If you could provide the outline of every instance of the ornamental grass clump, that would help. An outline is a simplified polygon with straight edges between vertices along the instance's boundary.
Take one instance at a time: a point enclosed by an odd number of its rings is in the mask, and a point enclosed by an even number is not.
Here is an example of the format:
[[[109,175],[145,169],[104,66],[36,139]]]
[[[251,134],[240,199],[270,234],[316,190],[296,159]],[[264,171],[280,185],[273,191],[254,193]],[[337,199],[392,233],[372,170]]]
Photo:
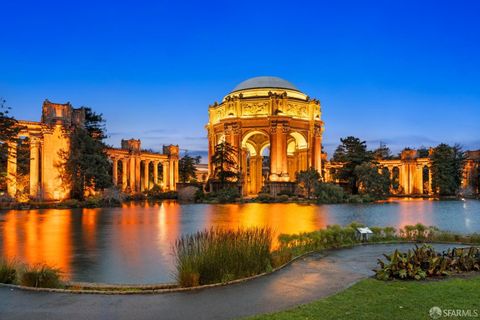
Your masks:
[[[64,286],[61,280],[61,272],[59,269],[43,264],[36,265],[30,266],[25,267],[25,269],[22,273],[20,277],[20,284],[24,286],[32,287],[47,288],[61,288]]]
[[[16,264],[14,261],[10,261],[5,259],[1,259],[3,260],[0,260],[0,283],[10,284],[14,284],[17,280],[18,273],[17,272],[16,268]]]
[[[271,270],[271,255],[272,231],[268,228],[255,228],[231,230],[218,229],[214,228],[183,236],[175,242],[173,249],[176,262],[176,279],[181,286],[188,287],[216,283],[220,283],[263,273]]]

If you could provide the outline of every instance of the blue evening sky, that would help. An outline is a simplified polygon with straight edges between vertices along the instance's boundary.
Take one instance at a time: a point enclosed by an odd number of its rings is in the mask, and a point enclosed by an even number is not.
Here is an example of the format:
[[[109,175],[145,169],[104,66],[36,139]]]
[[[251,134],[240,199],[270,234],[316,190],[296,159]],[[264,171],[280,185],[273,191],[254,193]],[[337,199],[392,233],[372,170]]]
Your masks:
[[[285,78],[309,95],[321,101],[325,126],[324,145],[330,156],[341,137],[352,135],[362,138],[374,149],[382,140],[396,152],[404,148],[459,142],[467,149],[480,149],[480,1],[252,1],[128,1],[20,1],[2,1],[0,9],[0,94],[13,109],[13,113],[18,119],[39,120],[44,98],[61,103],[69,101],[76,107],[84,105],[104,114],[110,137],[108,143],[118,147],[121,138],[140,138],[144,147],[159,150],[163,144],[175,143],[192,152],[206,151],[207,145],[205,126],[208,105],[219,100],[241,81],[254,76],[269,75]]]

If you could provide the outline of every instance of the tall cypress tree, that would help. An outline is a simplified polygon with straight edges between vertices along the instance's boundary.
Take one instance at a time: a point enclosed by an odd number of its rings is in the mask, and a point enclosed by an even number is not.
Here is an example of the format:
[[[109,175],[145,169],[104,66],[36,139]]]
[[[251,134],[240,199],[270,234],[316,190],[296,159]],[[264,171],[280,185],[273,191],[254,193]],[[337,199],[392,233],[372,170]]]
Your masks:
[[[225,185],[227,181],[232,181],[238,178],[237,170],[237,162],[235,156],[237,149],[227,142],[223,142],[215,145],[215,151],[211,158],[211,161],[214,166],[214,178],[219,180],[222,185]]]
[[[89,108],[85,108],[85,123],[83,127],[75,127],[70,136],[70,149],[66,152],[62,152],[61,156],[64,160],[62,179],[71,186],[71,197],[80,200],[84,200],[84,193],[87,188],[93,188],[97,191],[112,186],[111,169],[111,165],[105,150],[106,146],[103,141],[106,137],[105,126],[105,121],[102,115],[94,112]]]
[[[334,153],[332,161],[336,162],[340,162],[344,163],[343,167],[337,171],[336,178],[342,180],[347,181],[350,189],[353,194],[358,194],[358,184],[357,177],[354,172],[357,166],[373,160],[373,154],[367,150],[366,142],[352,136],[340,139],[341,143]]]
[[[184,156],[179,160],[178,168],[179,172],[179,176],[180,182],[185,183],[196,177],[196,173],[197,169],[196,169],[195,165],[198,165],[200,162],[200,156],[195,157],[191,157],[187,151]]]
[[[466,156],[459,145],[450,146],[446,144],[441,144],[434,148],[430,157],[431,161],[432,189],[434,193],[440,196],[444,196],[455,195],[458,191],[460,187],[462,178],[464,163]]]

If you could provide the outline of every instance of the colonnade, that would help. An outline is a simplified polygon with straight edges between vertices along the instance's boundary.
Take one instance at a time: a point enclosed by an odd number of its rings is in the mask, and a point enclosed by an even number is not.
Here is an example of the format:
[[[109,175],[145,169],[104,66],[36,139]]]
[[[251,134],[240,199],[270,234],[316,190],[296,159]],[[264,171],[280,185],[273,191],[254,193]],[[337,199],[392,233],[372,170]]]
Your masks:
[[[142,159],[142,157],[128,157],[116,156],[110,155],[113,165],[113,169],[112,176],[114,185],[122,187],[122,190],[127,190],[128,187],[132,192],[139,192],[151,189],[154,185],[158,185],[165,190],[175,190],[178,179],[178,161],[166,159],[167,160],[149,159]],[[153,179],[150,179],[150,165],[153,164]],[[162,179],[159,179],[159,165],[162,165]],[[121,169],[121,176],[119,176],[119,166]]]
[[[164,146],[163,153],[158,153],[143,151],[140,148],[140,140],[131,139],[129,140],[122,140],[122,148],[118,149],[108,149],[107,154],[111,160],[113,165],[112,177],[114,185],[120,185],[123,191],[140,192],[148,190],[156,185],[160,186],[162,190],[171,191],[176,190],[176,185],[179,180],[178,166],[179,154],[178,146]],[[151,164],[153,168],[153,179],[150,179],[150,168]],[[159,165],[162,165],[162,179],[160,179],[159,170]],[[121,178],[119,175],[119,167],[121,171]]]

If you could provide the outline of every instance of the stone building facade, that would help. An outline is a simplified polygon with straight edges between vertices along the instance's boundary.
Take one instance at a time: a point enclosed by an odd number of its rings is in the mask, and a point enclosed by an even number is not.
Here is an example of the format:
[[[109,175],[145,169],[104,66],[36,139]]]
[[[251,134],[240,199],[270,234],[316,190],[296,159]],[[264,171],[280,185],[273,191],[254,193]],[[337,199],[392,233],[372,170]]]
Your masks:
[[[417,150],[404,150],[399,159],[381,160],[377,160],[380,166],[380,170],[388,172],[393,183],[391,189],[392,194],[409,196],[430,195],[433,193],[432,186],[431,161],[428,157],[417,157]],[[467,151],[461,186],[464,193],[471,194],[477,194],[480,192],[479,188],[480,178],[480,150],[475,151]],[[324,175],[324,181],[329,182],[341,183],[335,177],[335,172],[343,167],[342,163],[329,162],[325,162]]]
[[[74,126],[83,126],[85,118],[85,111],[81,108],[73,108],[70,103],[61,104],[55,103],[45,100],[42,107],[42,116],[40,122],[26,121],[18,121],[19,126],[23,129],[19,132],[19,137],[28,137],[30,144],[29,194],[33,198],[44,200],[61,200],[68,197],[70,190],[67,186],[63,184],[60,175],[60,169],[62,162],[60,155],[61,151],[67,151],[69,147],[69,134]],[[17,143],[9,143],[8,149],[7,170],[7,191],[10,196],[15,197],[17,193]]]
[[[12,197],[17,197],[18,192],[25,192],[19,188],[28,189],[29,198],[47,201],[63,200],[69,197],[70,189],[61,179],[62,161],[61,153],[69,151],[70,141],[70,134],[75,126],[84,126],[85,112],[84,108],[73,108],[70,103],[60,104],[45,100],[42,107],[41,122],[19,120],[18,124],[21,128],[18,138],[28,138],[29,144],[29,159],[28,186],[20,186],[18,180],[17,143],[8,143],[7,166],[7,194]],[[178,161],[179,147],[174,145],[164,146],[163,153],[142,151],[140,140],[122,140],[122,147],[118,149],[111,148],[106,151],[113,164],[113,179],[114,183],[131,192],[139,192],[150,188],[157,183],[163,190],[175,190],[178,179]],[[163,179],[159,179],[158,169],[161,168]],[[150,172],[154,173],[152,178]]]
[[[162,190],[168,191],[172,191],[176,190],[176,185],[179,179],[178,175],[179,147],[174,145],[164,146],[163,153],[157,153],[149,151],[143,151],[141,148],[141,141],[135,139],[121,140],[121,148],[111,148],[107,150],[107,154],[112,161],[113,169],[112,175],[114,184],[120,187],[123,191],[134,192],[140,192],[149,190],[155,185],[160,186]]]
[[[313,167],[321,174],[322,162],[321,151],[323,126],[320,102],[309,97],[287,81],[276,77],[257,77],[242,82],[231,92],[224,97],[221,103],[215,103],[209,107],[209,121],[207,125],[209,146],[209,160],[214,153],[215,146],[224,140],[237,149],[236,157],[243,195],[259,193],[262,187],[266,186],[277,191],[291,188],[297,172]],[[209,173],[211,177],[215,169],[213,164],[209,161]],[[264,171],[265,162],[269,163]]]

